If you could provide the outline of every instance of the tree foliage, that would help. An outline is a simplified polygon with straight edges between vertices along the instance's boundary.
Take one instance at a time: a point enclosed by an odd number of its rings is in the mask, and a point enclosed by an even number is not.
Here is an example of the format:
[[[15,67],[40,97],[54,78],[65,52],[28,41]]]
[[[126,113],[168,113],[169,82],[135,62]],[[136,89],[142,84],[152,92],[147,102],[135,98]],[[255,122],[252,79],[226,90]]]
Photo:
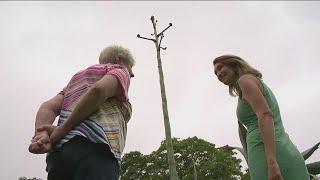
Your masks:
[[[227,149],[216,149],[214,144],[205,141],[196,137],[194,137],[181,140],[174,138],[172,139],[174,151],[175,151],[174,157],[176,161],[178,175],[180,180],[189,179],[195,179],[195,170],[198,179],[205,180],[229,180],[236,179],[243,176],[242,172],[240,170],[241,166],[240,165],[241,160],[233,157],[235,153]],[[131,152],[124,155],[122,162],[121,171],[120,175],[122,180],[146,180],[144,179],[161,180],[170,179],[169,174],[169,170],[167,158],[167,153],[165,141],[162,141],[160,147],[149,155],[144,155],[137,151]]]

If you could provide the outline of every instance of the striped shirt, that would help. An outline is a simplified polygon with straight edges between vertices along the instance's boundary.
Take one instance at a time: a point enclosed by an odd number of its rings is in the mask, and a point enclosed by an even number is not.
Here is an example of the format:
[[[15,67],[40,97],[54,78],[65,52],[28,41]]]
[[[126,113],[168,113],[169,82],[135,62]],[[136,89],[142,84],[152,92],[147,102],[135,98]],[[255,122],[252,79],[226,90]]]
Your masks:
[[[111,151],[120,163],[122,153],[125,145],[127,129],[127,124],[131,117],[132,111],[128,96],[128,90],[130,83],[130,75],[126,68],[116,64],[98,64],[88,67],[87,69],[80,71],[73,76],[66,87],[61,92],[64,96],[58,124],[59,125],[66,121],[78,103],[80,98],[88,89],[92,85],[99,80],[105,75],[112,75],[117,78],[121,91],[118,96],[109,98],[102,104],[100,106],[96,112],[92,114],[75,127],[64,137],[58,142],[55,148],[61,147],[64,143],[68,141],[76,135],[84,137],[95,143],[104,143],[109,145]]]

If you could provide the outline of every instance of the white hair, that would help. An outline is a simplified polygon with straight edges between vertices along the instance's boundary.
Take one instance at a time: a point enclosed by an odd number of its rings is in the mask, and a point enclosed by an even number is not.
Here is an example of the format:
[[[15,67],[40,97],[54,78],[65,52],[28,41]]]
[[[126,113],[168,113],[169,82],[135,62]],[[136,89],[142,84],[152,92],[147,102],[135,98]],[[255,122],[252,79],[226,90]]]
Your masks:
[[[99,63],[102,64],[112,63],[114,64],[119,57],[125,64],[132,65],[132,66],[135,65],[135,61],[129,49],[123,47],[118,45],[110,45],[102,50],[99,57]]]

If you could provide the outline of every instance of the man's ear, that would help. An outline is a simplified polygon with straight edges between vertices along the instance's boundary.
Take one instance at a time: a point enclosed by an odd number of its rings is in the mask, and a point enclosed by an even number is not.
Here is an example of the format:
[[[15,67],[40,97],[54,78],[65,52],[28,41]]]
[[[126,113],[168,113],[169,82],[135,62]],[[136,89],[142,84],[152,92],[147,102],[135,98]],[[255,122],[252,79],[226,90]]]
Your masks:
[[[123,62],[118,56],[115,61],[116,63],[117,64],[122,65],[123,63]]]

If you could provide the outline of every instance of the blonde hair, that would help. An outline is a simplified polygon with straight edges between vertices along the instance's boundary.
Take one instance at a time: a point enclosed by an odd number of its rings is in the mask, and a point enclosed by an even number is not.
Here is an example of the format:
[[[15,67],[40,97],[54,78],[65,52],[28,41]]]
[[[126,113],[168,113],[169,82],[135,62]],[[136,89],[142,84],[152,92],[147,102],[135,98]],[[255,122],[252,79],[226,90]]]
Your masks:
[[[134,66],[135,65],[135,61],[130,51],[130,50],[118,45],[110,45],[102,50],[99,57],[99,63],[101,64],[105,64],[110,63],[114,64],[119,57],[125,64],[126,64]]]
[[[223,55],[214,59],[213,64],[214,65],[219,62],[233,69],[236,75],[236,77],[231,85],[229,85],[229,93],[231,96],[235,96],[240,94],[240,89],[238,85],[237,81],[242,75],[247,74],[251,74],[260,78],[262,78],[262,76],[261,72],[249,65],[246,61],[239,57],[234,55]]]

